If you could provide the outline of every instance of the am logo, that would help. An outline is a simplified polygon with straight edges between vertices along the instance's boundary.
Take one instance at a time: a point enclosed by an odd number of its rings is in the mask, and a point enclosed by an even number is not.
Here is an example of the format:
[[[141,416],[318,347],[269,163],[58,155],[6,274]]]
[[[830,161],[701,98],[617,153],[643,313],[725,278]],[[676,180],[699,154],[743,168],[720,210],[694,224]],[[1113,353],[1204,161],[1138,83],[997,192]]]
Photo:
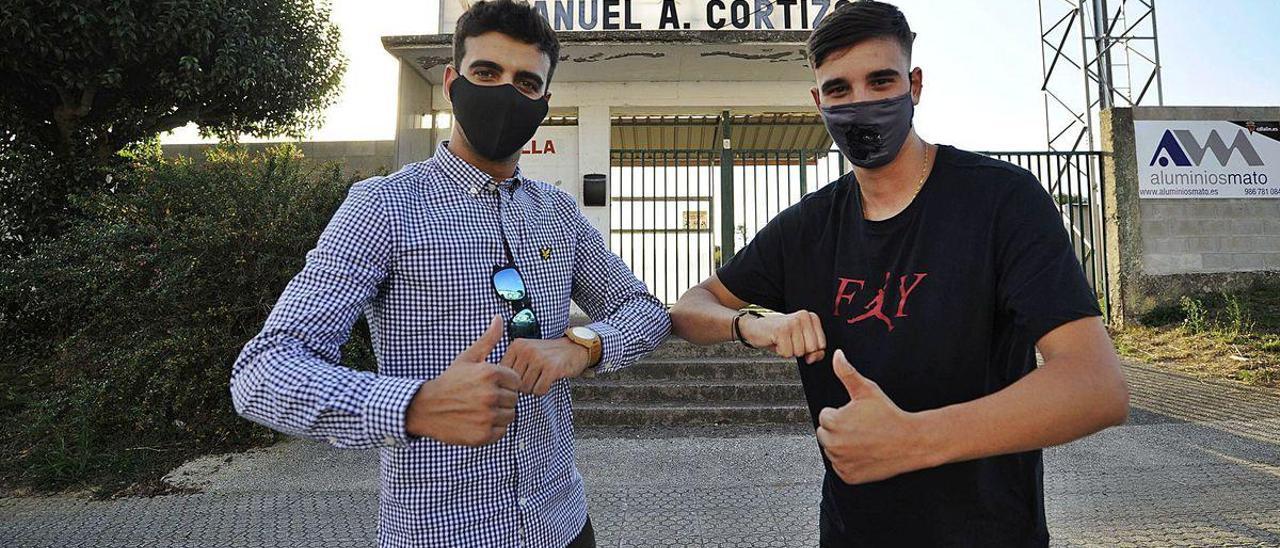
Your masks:
[[[1235,135],[1231,145],[1227,145],[1218,130],[1210,130],[1202,144],[1193,131],[1184,129],[1166,129],[1148,165],[1166,167],[1171,164],[1178,167],[1197,167],[1201,166],[1207,152],[1212,152],[1219,165],[1225,168],[1237,150],[1248,165],[1252,167],[1264,166],[1264,163],[1248,137],[1251,132],[1241,129]]]

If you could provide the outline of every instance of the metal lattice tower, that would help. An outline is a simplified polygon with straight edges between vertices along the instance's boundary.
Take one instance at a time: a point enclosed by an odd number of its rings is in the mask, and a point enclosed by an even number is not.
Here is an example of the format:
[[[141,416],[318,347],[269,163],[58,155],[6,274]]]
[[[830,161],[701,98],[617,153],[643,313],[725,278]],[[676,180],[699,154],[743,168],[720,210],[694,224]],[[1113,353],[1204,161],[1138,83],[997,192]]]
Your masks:
[[[1056,151],[1080,151],[1095,150],[1096,113],[1113,106],[1163,105],[1155,0],[1039,0],[1046,135],[1049,149]]]

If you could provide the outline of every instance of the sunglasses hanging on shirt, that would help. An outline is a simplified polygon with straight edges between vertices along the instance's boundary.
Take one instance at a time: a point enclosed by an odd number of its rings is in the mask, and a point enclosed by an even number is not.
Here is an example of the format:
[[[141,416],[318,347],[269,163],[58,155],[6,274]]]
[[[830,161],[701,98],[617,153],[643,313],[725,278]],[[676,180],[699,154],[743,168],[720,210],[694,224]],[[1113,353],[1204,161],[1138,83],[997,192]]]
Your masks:
[[[513,339],[542,339],[540,327],[532,306],[524,280],[515,263],[512,253],[501,224],[500,195],[499,198],[499,231],[507,261],[505,265],[494,266],[491,282],[499,297],[510,304],[514,314],[507,324],[507,333]]]

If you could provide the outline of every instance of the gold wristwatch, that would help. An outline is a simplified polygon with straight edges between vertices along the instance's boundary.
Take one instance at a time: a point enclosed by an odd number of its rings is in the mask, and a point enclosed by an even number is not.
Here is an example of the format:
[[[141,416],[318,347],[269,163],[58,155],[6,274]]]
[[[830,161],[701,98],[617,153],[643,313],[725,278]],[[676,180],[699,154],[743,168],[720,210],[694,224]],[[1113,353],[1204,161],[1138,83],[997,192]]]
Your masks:
[[[589,360],[588,371],[592,371],[598,365],[602,358],[603,345],[600,337],[596,332],[586,327],[579,326],[573,327],[566,331],[565,336],[574,343],[582,346],[588,350],[589,356]]]

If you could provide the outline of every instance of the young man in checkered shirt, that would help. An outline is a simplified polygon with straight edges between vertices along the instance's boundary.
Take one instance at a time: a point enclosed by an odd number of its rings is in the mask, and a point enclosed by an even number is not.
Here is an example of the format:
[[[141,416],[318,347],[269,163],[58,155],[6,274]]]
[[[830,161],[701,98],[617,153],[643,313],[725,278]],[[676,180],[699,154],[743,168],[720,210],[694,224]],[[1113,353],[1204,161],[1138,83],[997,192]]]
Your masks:
[[[444,71],[444,90],[457,120],[450,140],[439,145],[433,158],[409,165],[393,174],[356,183],[274,308],[262,332],[247,344],[234,367],[231,390],[238,413],[278,430],[352,448],[380,448],[380,546],[595,546],[580,475],[574,464],[574,439],[568,378],[625,368],[666,338],[671,324],[664,307],[607,247],[567,193],[524,176],[518,165],[521,150],[546,115],[559,44],[550,26],[527,5],[505,0],[478,2],[459,19],[454,38],[454,61]],[[339,366],[339,349],[361,312],[368,319],[379,372],[358,372]],[[569,329],[570,301],[576,302],[595,322]]]

